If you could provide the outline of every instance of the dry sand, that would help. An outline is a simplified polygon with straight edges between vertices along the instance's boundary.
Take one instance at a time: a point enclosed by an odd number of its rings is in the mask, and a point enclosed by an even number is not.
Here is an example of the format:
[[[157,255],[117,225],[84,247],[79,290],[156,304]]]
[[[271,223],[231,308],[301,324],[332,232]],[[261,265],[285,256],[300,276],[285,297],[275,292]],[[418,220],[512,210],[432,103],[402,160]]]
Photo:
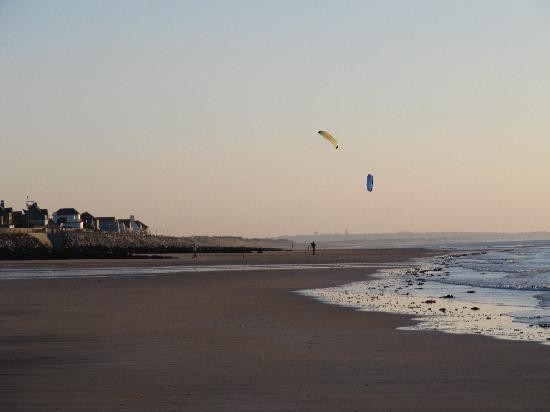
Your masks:
[[[375,269],[328,269],[249,272],[215,272],[135,278],[0,281],[0,409],[7,410],[323,410],[547,410],[550,403],[550,349],[541,345],[503,341],[484,337],[395,330],[412,322],[405,316],[362,312],[323,303],[291,292],[300,289],[332,286],[363,279]],[[245,263],[394,262],[432,253],[425,250],[394,250],[322,251],[315,258],[298,251],[244,256]],[[157,261],[97,261],[1,262],[0,267],[159,265],[242,263],[243,255],[201,255],[196,263],[187,254],[180,259]]]

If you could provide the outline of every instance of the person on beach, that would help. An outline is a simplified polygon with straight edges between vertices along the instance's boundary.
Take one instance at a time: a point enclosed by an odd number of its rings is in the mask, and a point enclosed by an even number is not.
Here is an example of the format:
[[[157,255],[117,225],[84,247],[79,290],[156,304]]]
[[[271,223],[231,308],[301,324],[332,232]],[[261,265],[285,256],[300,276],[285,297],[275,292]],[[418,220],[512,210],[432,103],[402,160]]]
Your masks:
[[[195,242],[193,245],[193,255],[192,259],[196,259],[197,257],[198,248]]]
[[[315,251],[316,245],[315,241],[312,241],[310,245],[312,250],[312,255],[315,255]]]

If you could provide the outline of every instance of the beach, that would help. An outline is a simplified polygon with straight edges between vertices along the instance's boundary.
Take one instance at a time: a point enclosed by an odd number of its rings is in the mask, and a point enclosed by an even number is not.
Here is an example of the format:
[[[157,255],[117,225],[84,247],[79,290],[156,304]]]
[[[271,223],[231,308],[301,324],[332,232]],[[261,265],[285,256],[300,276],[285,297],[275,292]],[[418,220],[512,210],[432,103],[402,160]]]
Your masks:
[[[190,271],[180,274],[144,276],[61,278],[8,280],[0,281],[0,410],[394,410],[547,410],[550,403],[550,347],[539,344],[499,340],[488,337],[396,329],[414,323],[411,316],[361,311],[326,303],[298,294],[298,290],[332,287],[368,279],[376,270],[376,265],[402,264],[410,259],[436,255],[438,251],[419,249],[352,250],[322,250],[314,257],[299,250],[256,254],[202,254],[194,261],[190,255],[178,255],[177,259],[147,260],[79,260],[0,262],[0,268],[27,269],[137,268],[154,267],[245,265],[297,265],[281,269]],[[348,264],[337,270],[333,264]],[[310,264],[307,270],[296,267]]]

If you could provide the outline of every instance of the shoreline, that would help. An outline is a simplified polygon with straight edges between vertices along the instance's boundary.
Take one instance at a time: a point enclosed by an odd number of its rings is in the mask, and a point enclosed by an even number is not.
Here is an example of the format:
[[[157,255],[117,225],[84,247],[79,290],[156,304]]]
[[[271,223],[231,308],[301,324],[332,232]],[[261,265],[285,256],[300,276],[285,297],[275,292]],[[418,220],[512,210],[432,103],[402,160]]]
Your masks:
[[[475,336],[396,330],[414,322],[410,316],[360,311],[322,303],[291,292],[302,289],[336,286],[364,279],[374,273],[375,268],[351,268],[337,271],[324,269],[241,272],[215,272],[128,278],[21,280],[7,280],[0,283],[0,317],[2,336],[0,343],[0,394],[4,409],[96,409],[287,410],[372,409],[425,410],[504,409],[543,410],[550,401],[548,386],[550,359],[548,348]],[[296,252],[254,254],[249,263],[326,263],[345,262],[394,263],[437,253],[425,250],[386,250],[322,251],[314,257]],[[243,256],[202,255],[197,265],[236,264]],[[176,259],[161,262],[143,261],[129,262],[137,268],[150,264],[196,264]],[[41,267],[45,262],[9,262],[8,267]],[[113,265],[114,261],[80,261],[82,267]],[[48,262],[49,268],[74,266],[76,261]]]
[[[307,289],[295,291],[302,295],[329,304],[352,308],[359,311],[388,313],[411,316],[416,324],[400,327],[399,330],[433,331],[452,334],[478,334],[498,339],[512,340],[550,345],[550,331],[547,318],[539,313],[535,313],[537,305],[536,296],[541,291],[527,290],[514,290],[512,295],[506,295],[507,291],[499,289],[494,290],[505,294],[489,298],[483,288],[444,282],[448,275],[448,262],[456,258],[488,254],[481,249],[467,252],[454,252],[427,258],[417,259],[405,268],[382,268],[369,279],[329,288]],[[516,318],[523,313],[522,322]]]

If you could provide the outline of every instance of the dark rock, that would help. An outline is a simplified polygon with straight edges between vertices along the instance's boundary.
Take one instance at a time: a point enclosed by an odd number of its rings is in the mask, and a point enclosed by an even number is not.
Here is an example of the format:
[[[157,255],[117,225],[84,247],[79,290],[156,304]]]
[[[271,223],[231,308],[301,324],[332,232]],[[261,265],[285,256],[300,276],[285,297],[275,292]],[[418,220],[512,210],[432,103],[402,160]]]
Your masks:
[[[441,296],[441,298],[454,298],[454,296],[450,294],[448,294],[444,296]]]
[[[12,233],[0,233],[0,259],[27,259],[31,258],[36,259],[48,258],[50,256],[52,249],[43,245],[38,239],[28,234]]]
[[[476,311],[480,309],[480,308],[475,306],[470,308],[472,309],[470,310],[475,310]]]
[[[0,259],[49,259],[86,258],[130,258],[155,259],[164,258],[157,253],[193,253],[193,243],[199,244],[199,253],[246,253],[280,249],[269,247],[255,246],[255,239],[232,238],[198,237],[193,238],[164,236],[156,236],[138,233],[111,233],[81,230],[70,230],[46,234],[53,247],[45,246],[36,238],[28,234],[12,233],[0,233]],[[143,254],[155,254],[152,256],[143,256]],[[221,238],[224,244],[220,245]]]

